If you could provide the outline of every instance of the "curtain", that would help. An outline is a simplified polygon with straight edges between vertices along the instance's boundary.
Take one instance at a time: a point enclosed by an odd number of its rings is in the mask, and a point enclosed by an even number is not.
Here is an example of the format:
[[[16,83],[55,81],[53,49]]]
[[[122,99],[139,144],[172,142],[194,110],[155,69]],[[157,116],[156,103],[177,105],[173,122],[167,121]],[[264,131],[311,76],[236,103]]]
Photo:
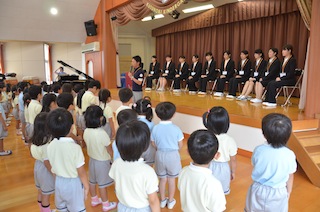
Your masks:
[[[3,43],[0,43],[0,73],[5,73],[4,65],[4,61],[3,48]]]
[[[185,0],[168,0],[164,1],[160,0],[142,0],[142,1],[145,5],[147,7],[155,13],[160,14],[164,14],[171,13],[172,11],[177,9],[180,5],[184,3]]]
[[[310,29],[311,13],[312,1],[313,0],[296,0],[300,13],[305,24],[308,29],[309,31]]]
[[[112,22],[111,17],[110,18],[111,29],[112,31],[113,41],[115,45],[116,51],[116,69],[117,83],[116,83],[118,87],[121,87],[120,70],[120,66],[119,55],[118,53],[119,51],[118,34],[118,25]]]

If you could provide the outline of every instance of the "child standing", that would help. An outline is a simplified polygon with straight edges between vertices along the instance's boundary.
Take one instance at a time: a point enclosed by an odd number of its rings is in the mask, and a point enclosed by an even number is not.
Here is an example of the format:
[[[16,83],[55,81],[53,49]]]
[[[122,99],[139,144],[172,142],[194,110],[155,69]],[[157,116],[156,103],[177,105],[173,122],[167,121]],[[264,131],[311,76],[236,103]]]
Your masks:
[[[292,189],[294,174],[297,168],[296,158],[294,152],[289,149],[286,146],[292,131],[292,124],[290,119],[284,115],[280,114],[272,113],[263,118],[262,123],[262,132],[268,143],[256,147],[251,158],[253,166],[252,176],[253,182],[249,189],[247,194],[245,212],[257,211],[272,212],[270,211],[284,212],[288,212],[288,203]]]
[[[91,205],[96,206],[102,204],[103,211],[108,211],[116,208],[117,204],[114,202],[109,202],[106,188],[113,184],[113,180],[109,176],[109,172],[111,165],[112,149],[110,139],[108,135],[102,127],[106,122],[102,109],[98,106],[89,106],[86,111],[85,115],[86,127],[87,127],[84,132],[84,140],[86,144],[88,156],[90,157],[89,166],[89,176],[91,200]],[[101,199],[97,197],[96,190],[96,183],[99,187],[99,191],[101,196]]]
[[[182,132],[179,127],[173,124],[171,120],[177,110],[174,104],[170,102],[162,102],[157,105],[155,110],[157,115],[161,120],[160,123],[153,128],[151,136],[151,140],[156,149],[155,164],[156,173],[160,179],[160,183],[159,188],[161,200],[160,207],[163,208],[167,205],[169,209],[172,209],[176,203],[174,196],[176,187],[175,186],[175,178],[177,178],[180,172],[181,168],[181,161],[179,151],[182,148],[184,136]],[[166,185],[167,181],[168,181],[169,196],[168,199],[165,195]]]
[[[5,122],[6,118],[5,112],[1,104],[0,105],[0,156],[4,156],[12,154],[12,151],[10,150],[4,150],[4,148],[3,139],[8,136],[8,129]],[[0,101],[2,97],[2,92],[0,92]]]
[[[191,134],[188,140],[188,152],[193,161],[190,165],[184,168],[180,174],[178,183],[178,187],[180,191],[181,206],[183,211],[200,211],[202,212],[225,211],[226,199],[220,182],[213,176],[209,166],[213,158],[219,158],[219,153],[217,152],[219,144],[217,139],[213,132],[205,130],[197,130]]]
[[[117,198],[119,199],[118,208],[118,212],[132,211],[141,212],[160,212],[159,201],[157,194],[158,186],[158,180],[154,170],[151,167],[144,163],[142,158],[140,158],[143,152],[148,148],[150,141],[150,132],[147,125],[139,121],[132,121],[120,125],[116,135],[117,144],[121,157],[114,161],[109,173],[110,177],[114,179]]]
[[[115,128],[113,120],[113,113],[112,109],[108,104],[111,100],[111,92],[107,89],[101,89],[99,92],[99,105],[103,111],[103,115],[105,116],[106,120],[106,125],[103,127],[104,129],[108,134],[111,139],[114,139],[115,137]]]
[[[34,174],[35,184],[38,190],[38,202],[41,212],[51,212],[50,205],[50,195],[54,193],[54,177],[51,171],[51,166],[47,154],[47,148],[51,139],[51,137],[48,132],[46,127],[42,127],[46,125],[47,113],[42,112],[36,116],[34,123],[34,133],[30,141],[32,144],[30,149],[32,157],[36,160],[34,167]]]
[[[116,118],[118,114],[121,110],[127,109],[131,109],[132,108],[128,105],[130,105],[132,101],[133,93],[131,89],[127,88],[121,88],[119,91],[118,96],[119,94],[119,98],[122,103],[122,104],[116,111]]]
[[[228,113],[225,108],[218,106],[213,108],[207,112],[203,114],[203,123],[206,128],[214,133],[218,139],[219,143],[219,147],[218,152],[220,153],[220,157],[211,161],[210,168],[214,176],[221,182],[225,195],[228,195],[230,192],[230,181],[235,179],[236,166],[236,162],[237,146],[235,141],[233,138],[226,134],[229,128],[230,122]],[[230,165],[228,164],[230,160]]]
[[[132,109],[137,112],[138,116],[138,120],[143,122],[146,123],[150,130],[151,133],[154,126],[154,123],[152,122],[153,114],[151,103],[149,100],[141,99],[135,103],[133,104]],[[144,158],[145,162],[150,165],[154,164],[155,158],[155,150],[154,146],[153,146],[150,141],[150,144],[147,150],[142,154],[142,158]]]
[[[85,206],[84,201],[87,197],[89,190],[89,185],[84,164],[85,164],[84,157],[81,147],[75,143],[73,139],[67,136],[70,132],[73,121],[72,115],[66,109],[58,108],[49,113],[47,119],[47,126],[50,133],[52,135],[53,139],[48,146],[47,151],[48,157],[52,167],[52,172],[56,175],[55,184],[55,205],[59,211],[85,211]]]
[[[34,85],[30,86],[28,93],[29,93],[31,100],[28,106],[27,112],[28,110],[28,123],[29,123],[27,127],[27,136],[28,140],[32,137],[34,128],[34,122],[35,118],[42,110],[42,106],[40,102],[42,98],[42,91],[40,86],[39,86]]]
[[[16,135],[21,135],[22,133],[20,129],[20,124],[19,113],[18,98],[20,91],[16,85],[12,87],[12,99],[13,99],[12,103],[13,111],[12,109],[12,114],[16,121]]]
[[[57,101],[57,97],[56,95],[51,93],[48,93],[44,95],[42,101],[42,112],[50,112],[52,110],[57,108],[58,107],[57,104],[56,99]]]
[[[25,140],[26,136],[26,126],[25,113],[24,108],[25,110],[24,99],[23,100],[24,93],[25,91],[28,86],[29,85],[25,82],[19,82],[18,87],[20,91],[20,93],[18,97],[19,113],[19,118],[21,123],[22,139],[23,140]]]

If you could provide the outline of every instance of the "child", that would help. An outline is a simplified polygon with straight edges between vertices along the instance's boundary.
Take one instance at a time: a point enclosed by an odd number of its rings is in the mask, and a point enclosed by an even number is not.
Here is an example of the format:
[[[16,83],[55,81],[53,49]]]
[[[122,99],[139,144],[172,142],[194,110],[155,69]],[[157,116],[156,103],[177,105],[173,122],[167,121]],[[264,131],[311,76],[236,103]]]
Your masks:
[[[55,95],[58,96],[62,93],[62,91],[60,83],[56,83],[52,85],[52,90]]]
[[[10,126],[9,125],[10,122],[8,119],[7,121],[7,116],[9,112],[8,103],[8,96],[6,90],[7,87],[6,86],[4,82],[0,82],[0,88],[2,95],[1,94],[2,98],[0,101],[0,105],[1,104],[4,110],[5,114],[5,122],[7,122],[8,121],[9,123],[6,124],[6,126]]]
[[[286,146],[292,131],[292,124],[290,119],[284,115],[280,114],[272,113],[264,117],[262,121],[262,132],[268,143],[256,147],[253,153],[252,158],[253,169],[252,174],[253,183],[250,187],[247,194],[245,211],[263,211],[268,212],[272,211],[283,212],[288,212],[288,203],[292,189],[294,173],[296,172],[297,166],[295,154],[288,148]]]
[[[12,102],[12,106],[13,108],[12,113],[16,121],[16,135],[21,135],[22,133],[20,129],[20,125],[19,112],[18,99],[19,93],[20,91],[16,85],[12,87],[12,97],[13,101]]]
[[[89,191],[89,185],[84,164],[85,164],[84,157],[81,147],[75,143],[73,139],[67,136],[70,132],[73,121],[72,115],[65,108],[57,108],[49,113],[47,119],[47,126],[50,134],[52,135],[53,139],[48,146],[47,150],[48,158],[52,167],[51,171],[56,175],[55,184],[55,205],[59,211],[85,211],[85,205],[84,201],[86,198]]]
[[[50,112],[52,110],[56,109],[58,107],[56,101],[57,97],[56,95],[51,93],[48,93],[44,95],[42,101],[42,111],[40,112]]]
[[[122,103],[122,104],[116,111],[116,118],[118,114],[121,110],[128,109],[132,109],[129,106],[132,101],[133,94],[131,89],[127,88],[121,88],[119,91],[118,96],[119,94],[119,98]]]
[[[4,148],[3,139],[8,136],[8,129],[5,122],[6,117],[5,114],[4,110],[2,106],[2,104],[0,104],[0,156],[4,156],[12,154],[12,151],[10,150],[4,150]],[[2,94],[0,91],[0,101],[2,97]]]
[[[107,121],[105,126],[103,127],[104,129],[108,134],[111,139],[114,139],[115,137],[115,128],[113,120],[113,113],[112,108],[106,103],[109,103],[111,100],[111,94],[109,90],[107,89],[103,89],[99,91],[99,105],[103,111],[104,117],[105,117]]]
[[[221,182],[225,195],[228,195],[230,192],[230,181],[235,179],[237,146],[233,138],[226,134],[229,128],[230,123],[229,118],[228,112],[222,107],[218,106],[213,108],[207,112],[203,114],[203,123],[206,128],[214,133],[218,139],[219,143],[219,147],[218,152],[220,153],[220,157],[217,159],[215,159],[211,162],[210,167],[214,176]],[[230,166],[228,165],[230,160]]]
[[[46,123],[47,113],[43,112],[36,116],[34,123],[34,134],[30,140],[32,144],[30,149],[32,157],[36,159],[34,169],[34,177],[36,186],[38,190],[38,202],[41,212],[51,212],[50,205],[50,195],[54,193],[55,184],[54,183],[54,177],[51,171],[51,166],[47,154],[47,148],[51,139],[51,137],[47,131],[47,128],[45,127]]]
[[[23,140],[25,140],[26,136],[26,130],[25,132],[26,125],[25,114],[25,110],[24,112],[25,107],[23,98],[25,90],[27,89],[28,85],[26,82],[19,82],[18,85],[18,87],[20,91],[20,93],[18,97],[19,113],[19,119],[21,123],[22,139]]]
[[[135,120],[137,120],[137,113],[131,109],[125,109],[120,111],[117,117],[117,121],[119,126],[122,124]],[[113,159],[114,161],[121,156],[116,145],[116,140],[112,143],[113,155]]]
[[[25,90],[26,94],[25,92],[23,96],[24,112],[25,128],[25,135],[27,136],[22,139],[25,140],[25,145],[27,146],[29,145],[28,140],[29,140],[28,133],[29,131],[30,133],[30,125],[29,118],[28,107],[31,101],[31,98],[28,92],[28,89]]]
[[[179,127],[173,124],[171,120],[177,110],[174,104],[170,102],[162,102],[157,105],[155,110],[157,115],[161,120],[160,123],[153,128],[151,136],[151,140],[156,149],[155,165],[157,174],[160,179],[160,183],[159,188],[161,200],[160,207],[163,208],[167,205],[169,209],[172,209],[176,203],[176,200],[174,199],[175,189],[175,178],[177,178],[180,172],[181,168],[181,161],[179,151],[182,148],[184,136],[182,132]],[[166,184],[168,180],[169,197],[168,199],[165,195]]]
[[[188,166],[183,168],[182,172],[180,174],[178,182],[178,187],[180,191],[181,206],[183,211],[199,211],[203,212],[224,211],[226,208],[226,199],[220,182],[213,176],[209,166],[213,158],[219,158],[219,153],[217,152],[219,144],[217,139],[213,132],[205,130],[197,130],[191,134],[188,140],[188,151],[193,162]]]
[[[151,133],[154,126],[154,123],[152,122],[153,114],[151,103],[150,101],[143,99],[141,99],[137,101],[137,102],[133,104],[132,109],[137,112],[138,116],[138,120],[143,122],[146,123],[150,130]],[[155,150],[154,145],[153,147],[150,141],[150,144],[146,152],[143,153],[142,156],[147,164],[151,165],[154,163],[155,157]]]
[[[159,201],[157,194],[158,186],[158,180],[153,168],[144,163],[142,158],[140,158],[143,152],[148,148],[150,140],[150,132],[147,125],[139,121],[132,121],[121,125],[120,126],[116,135],[117,144],[121,157],[114,161],[109,173],[110,177],[114,179],[116,194],[119,201],[118,206],[118,212],[131,211],[135,211],[139,212],[146,211],[160,212]]]
[[[114,202],[109,202],[106,188],[113,184],[113,180],[109,176],[109,172],[111,165],[112,149],[110,139],[108,135],[102,127],[106,122],[102,109],[98,106],[89,106],[86,111],[85,115],[86,127],[87,127],[84,132],[84,140],[86,144],[88,156],[90,157],[89,166],[89,178],[90,186],[89,184],[91,199],[91,205],[96,206],[102,203],[102,207],[103,211],[108,211],[116,208],[117,204]],[[99,187],[99,191],[101,196],[101,200],[96,194],[96,183]]]
[[[82,98],[85,92],[85,90],[83,89],[78,92],[78,93],[75,100],[73,101],[76,101],[76,110],[78,113],[76,115],[76,123],[78,135],[81,135],[82,137],[84,129],[86,128],[85,123],[84,117],[82,113]]]

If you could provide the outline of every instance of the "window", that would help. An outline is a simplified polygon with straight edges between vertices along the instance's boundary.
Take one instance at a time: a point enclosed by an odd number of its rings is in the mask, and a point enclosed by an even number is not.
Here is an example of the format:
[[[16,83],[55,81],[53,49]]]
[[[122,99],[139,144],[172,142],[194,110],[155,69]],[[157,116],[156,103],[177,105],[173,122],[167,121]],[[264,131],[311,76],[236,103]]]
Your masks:
[[[51,63],[50,46],[48,44],[44,44],[44,59],[45,71],[46,81],[49,85],[50,84],[52,83],[51,74],[52,70],[51,72]]]

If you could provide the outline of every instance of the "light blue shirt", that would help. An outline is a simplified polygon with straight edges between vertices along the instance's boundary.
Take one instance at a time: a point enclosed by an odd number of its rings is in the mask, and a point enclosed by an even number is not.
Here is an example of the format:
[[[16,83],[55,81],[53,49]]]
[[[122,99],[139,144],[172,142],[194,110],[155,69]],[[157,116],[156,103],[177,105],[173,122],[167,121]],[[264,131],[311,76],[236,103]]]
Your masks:
[[[1,103],[0,106],[0,112],[2,116],[3,119],[6,120],[6,117],[4,109]],[[1,121],[0,124],[1,126]]]
[[[154,126],[154,124],[151,120],[151,122],[148,120],[147,120],[145,116],[143,116],[139,115],[138,118],[139,121],[146,123],[150,130],[151,133]]]
[[[113,161],[114,161],[119,158],[120,158],[120,154],[116,145],[116,141],[114,140],[113,144],[112,142],[113,156]]]
[[[179,150],[178,142],[182,141],[184,137],[184,136],[180,128],[172,123],[171,121],[160,121],[159,125],[155,125],[152,131],[151,136],[151,140],[154,141],[157,147],[157,150],[162,151],[172,151]]]
[[[24,105],[23,96],[23,92],[21,92],[18,97],[18,101],[19,109],[20,111],[24,111]]]
[[[263,144],[255,148],[252,158],[253,169],[252,173],[252,177],[253,181],[260,183],[260,184],[274,188],[282,188],[286,187],[286,183],[289,179],[289,175],[296,172],[297,166],[295,154],[288,147],[274,148],[272,146],[267,144]]]

